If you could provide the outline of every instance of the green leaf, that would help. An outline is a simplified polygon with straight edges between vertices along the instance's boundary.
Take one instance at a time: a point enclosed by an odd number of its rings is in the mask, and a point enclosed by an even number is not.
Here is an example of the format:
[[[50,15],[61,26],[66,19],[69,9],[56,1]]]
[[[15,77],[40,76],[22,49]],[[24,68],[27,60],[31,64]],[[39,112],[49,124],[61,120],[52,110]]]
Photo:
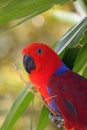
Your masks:
[[[73,69],[75,60],[76,60],[78,54],[81,48],[78,46],[79,47],[69,48],[66,50],[62,59],[63,61],[66,65],[68,67],[71,69]]]
[[[86,65],[83,71],[83,74],[82,75],[87,78],[87,65]]]
[[[7,0],[9,1],[5,0],[1,0],[0,4],[1,3],[2,3],[1,6],[3,8],[0,8],[0,25],[15,19],[24,18],[22,17],[28,16],[26,19],[26,20],[31,18],[51,8],[52,7],[54,6],[52,5],[59,4],[61,5],[68,1],[70,0]]]
[[[78,0],[77,2],[78,4],[81,8],[84,13],[87,14],[87,0]]]
[[[83,33],[87,28],[87,17],[86,17],[83,19],[77,24],[68,31],[58,42],[56,42],[54,47],[55,53],[56,51],[59,55],[68,45],[74,45],[72,44],[76,45],[80,39],[80,38]]]
[[[47,106],[44,106],[41,112],[39,120],[37,126],[36,130],[44,130],[48,124],[50,120],[49,119],[48,114],[49,116],[49,110],[45,107]]]
[[[87,40],[87,28],[86,30],[81,38],[80,42],[79,43],[83,45],[84,44],[86,44]]]
[[[13,127],[15,123],[23,113],[28,106],[31,101],[34,97],[34,95],[30,92],[28,90],[25,86],[19,95],[18,95],[13,104],[4,122],[1,128],[1,130],[11,130]]]
[[[7,6],[7,4],[12,0],[5,1],[7,0],[0,0],[0,8],[2,8],[6,6]]]
[[[87,67],[87,42],[86,42],[78,54],[77,58],[75,62],[73,70],[76,72],[80,73],[81,75],[86,76],[85,74],[84,71]],[[87,69],[86,72],[87,74]],[[87,77],[86,77],[86,78],[87,78]]]

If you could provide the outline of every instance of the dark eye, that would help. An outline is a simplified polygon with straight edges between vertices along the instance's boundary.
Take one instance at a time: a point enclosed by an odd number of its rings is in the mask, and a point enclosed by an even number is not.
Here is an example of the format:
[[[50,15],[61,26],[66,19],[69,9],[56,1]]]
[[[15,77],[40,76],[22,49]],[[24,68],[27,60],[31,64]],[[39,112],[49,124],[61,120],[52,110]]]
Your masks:
[[[38,54],[41,54],[42,53],[42,49],[40,47],[37,51]]]

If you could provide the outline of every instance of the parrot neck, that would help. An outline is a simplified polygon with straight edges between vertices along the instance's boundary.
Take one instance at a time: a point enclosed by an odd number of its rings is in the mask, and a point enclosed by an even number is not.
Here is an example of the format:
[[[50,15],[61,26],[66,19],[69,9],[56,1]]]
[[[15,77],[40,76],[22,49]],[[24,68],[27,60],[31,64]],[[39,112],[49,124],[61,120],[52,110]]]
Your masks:
[[[64,74],[67,70],[69,70],[68,66],[67,68],[66,66],[63,62],[63,65],[59,67],[58,68],[55,72],[55,74],[60,75]]]
[[[65,68],[65,66],[62,62],[62,60],[59,65],[59,62],[56,62],[56,64],[53,62],[51,65],[50,63],[44,67],[43,68],[42,70],[41,68],[41,72],[39,69],[39,73],[37,70],[34,74],[33,72],[31,76],[30,74],[29,77],[34,86],[37,90],[38,91],[42,94],[43,97],[48,98],[49,96],[48,92],[46,86],[47,88],[47,82],[48,82],[51,75],[56,72],[60,74],[64,72]],[[55,66],[53,65],[54,63],[55,65]]]

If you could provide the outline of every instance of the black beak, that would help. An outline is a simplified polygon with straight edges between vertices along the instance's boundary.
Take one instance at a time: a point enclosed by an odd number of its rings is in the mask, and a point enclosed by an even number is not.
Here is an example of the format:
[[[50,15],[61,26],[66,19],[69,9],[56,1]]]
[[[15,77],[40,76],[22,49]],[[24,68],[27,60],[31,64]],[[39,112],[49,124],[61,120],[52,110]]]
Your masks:
[[[26,54],[25,54],[23,58],[23,64],[26,71],[30,74],[31,74],[31,70],[35,69],[34,59],[30,56]]]

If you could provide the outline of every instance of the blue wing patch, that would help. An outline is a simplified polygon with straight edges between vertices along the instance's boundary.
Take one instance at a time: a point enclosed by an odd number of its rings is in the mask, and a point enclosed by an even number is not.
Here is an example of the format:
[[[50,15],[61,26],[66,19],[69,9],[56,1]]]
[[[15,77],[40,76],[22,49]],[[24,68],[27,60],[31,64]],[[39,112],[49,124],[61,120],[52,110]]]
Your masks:
[[[52,111],[58,112],[56,113],[60,112],[60,111],[55,102],[54,98],[55,97],[51,98],[50,102],[48,102],[49,107],[52,109],[54,110]],[[47,87],[47,89],[51,97],[53,96],[51,91],[50,88]]]
[[[64,63],[63,63],[61,67],[60,67],[56,70],[55,74],[60,75],[64,74],[67,70],[68,70],[70,69],[66,67]]]

